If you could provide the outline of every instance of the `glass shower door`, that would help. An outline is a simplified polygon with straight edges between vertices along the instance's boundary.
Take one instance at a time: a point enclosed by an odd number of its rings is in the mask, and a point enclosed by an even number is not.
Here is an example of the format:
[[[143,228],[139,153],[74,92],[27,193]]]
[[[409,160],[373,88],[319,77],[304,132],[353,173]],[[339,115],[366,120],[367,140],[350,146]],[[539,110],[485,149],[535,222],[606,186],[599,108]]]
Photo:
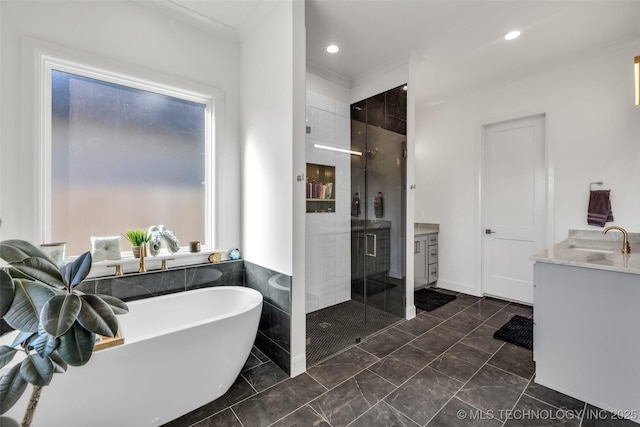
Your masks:
[[[352,225],[352,299],[361,303],[364,317],[363,338],[404,318],[405,280],[406,154],[406,132],[398,132],[397,126],[387,125],[388,120],[380,119],[390,112],[403,106],[406,112],[406,102],[399,106],[397,100],[404,94],[401,87],[352,105],[352,151],[360,154],[351,154]]]

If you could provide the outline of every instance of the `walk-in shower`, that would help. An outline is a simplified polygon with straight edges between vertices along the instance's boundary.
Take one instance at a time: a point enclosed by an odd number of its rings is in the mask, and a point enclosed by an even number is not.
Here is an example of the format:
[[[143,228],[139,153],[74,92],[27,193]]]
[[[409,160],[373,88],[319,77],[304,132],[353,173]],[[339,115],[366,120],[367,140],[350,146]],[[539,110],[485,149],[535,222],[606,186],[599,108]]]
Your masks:
[[[333,303],[307,313],[307,366],[312,366],[320,361],[401,320],[405,314],[404,304],[406,267],[405,240],[406,218],[406,91],[400,86],[351,105],[350,110],[350,153],[336,159],[336,176],[349,173],[348,189],[342,189],[342,199],[336,199],[337,230],[348,233],[350,250],[347,255],[351,270],[345,295],[344,280],[339,285],[342,297]],[[309,263],[314,264],[307,255],[307,283],[315,281],[309,275]],[[346,159],[348,170],[340,170],[341,162]],[[318,221],[317,217],[311,217],[312,224]],[[307,292],[307,306],[311,293]],[[308,242],[307,249],[314,242]]]

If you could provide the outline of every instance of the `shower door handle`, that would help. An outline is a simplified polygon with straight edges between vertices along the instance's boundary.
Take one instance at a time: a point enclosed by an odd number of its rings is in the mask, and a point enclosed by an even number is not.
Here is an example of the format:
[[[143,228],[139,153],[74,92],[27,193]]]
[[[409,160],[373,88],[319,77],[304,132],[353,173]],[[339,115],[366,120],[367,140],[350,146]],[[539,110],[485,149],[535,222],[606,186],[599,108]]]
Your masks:
[[[373,233],[369,233],[365,235],[365,255],[371,257],[376,257],[377,235]],[[371,246],[372,246],[373,247],[373,251],[369,251]]]

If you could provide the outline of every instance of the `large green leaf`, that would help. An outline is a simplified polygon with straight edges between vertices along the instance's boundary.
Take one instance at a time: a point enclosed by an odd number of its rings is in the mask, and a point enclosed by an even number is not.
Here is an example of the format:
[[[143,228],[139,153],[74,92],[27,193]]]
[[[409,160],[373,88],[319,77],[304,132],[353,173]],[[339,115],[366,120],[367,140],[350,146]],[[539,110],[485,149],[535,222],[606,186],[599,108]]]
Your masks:
[[[77,320],[83,327],[97,334],[110,337],[114,337],[118,329],[118,321],[111,307],[99,297],[95,295],[87,294],[81,296],[82,306]]]
[[[19,399],[22,395],[26,387],[27,383],[21,375],[20,372],[20,363],[11,368],[11,370],[4,376],[0,380],[0,414],[3,414],[9,410]]]
[[[49,384],[54,373],[53,365],[52,364],[48,357],[42,357],[37,354],[29,354],[21,363],[20,373],[26,381],[34,385],[41,386],[45,386]]]
[[[94,333],[85,329],[77,321],[65,334],[60,337],[60,343],[58,347],[58,353],[63,360],[70,365],[75,366],[82,366],[88,362],[93,352],[94,343],[95,337]]]
[[[15,290],[15,286],[11,277],[6,271],[0,269],[0,317],[4,316],[4,315],[9,308],[13,300]]]
[[[60,356],[57,351],[55,351],[49,355],[49,358],[52,363],[53,369],[54,369],[54,373],[62,373],[66,372],[67,368],[67,364]]]
[[[14,279],[15,291],[13,302],[7,313],[5,313],[4,319],[12,328],[28,332],[37,332],[40,312],[47,301],[56,294],[53,289],[44,284],[25,279]]]
[[[0,258],[9,263],[22,261],[27,258],[34,257],[48,259],[48,257],[39,249],[26,241],[20,240],[7,240],[0,242]]]
[[[64,278],[68,286],[73,287],[81,283],[90,271],[92,262],[91,252],[85,252],[74,260],[71,264],[66,265],[63,270],[64,270]]]
[[[23,275],[40,282],[51,285],[57,288],[63,289],[65,287],[62,276],[57,266],[52,263],[48,260],[43,258],[27,258],[20,262],[12,263],[10,268],[17,270]]]
[[[38,329],[38,333],[33,335],[29,342],[29,344],[32,348],[36,350],[38,354],[42,357],[47,357],[56,349],[58,344],[58,340],[54,337],[46,332],[40,324]]]
[[[13,358],[17,351],[15,348],[4,345],[3,345],[1,346],[0,347],[0,368],[1,368],[7,365]]]
[[[56,338],[66,333],[76,320],[81,309],[82,303],[80,297],[72,293],[68,293],[63,295],[56,295],[49,299],[43,307],[41,313],[41,323],[45,331]]]
[[[99,297],[110,306],[114,313],[114,314],[118,315],[125,314],[129,312],[127,305],[124,302],[117,298],[109,295],[97,294],[98,298]]]

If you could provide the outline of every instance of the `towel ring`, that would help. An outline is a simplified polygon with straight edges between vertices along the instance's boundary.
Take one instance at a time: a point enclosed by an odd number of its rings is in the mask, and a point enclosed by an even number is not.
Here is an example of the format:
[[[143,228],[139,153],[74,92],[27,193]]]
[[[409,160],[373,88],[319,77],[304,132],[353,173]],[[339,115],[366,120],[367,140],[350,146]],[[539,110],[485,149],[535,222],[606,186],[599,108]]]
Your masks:
[[[593,190],[592,186],[595,185],[603,185],[603,181],[598,181],[594,182],[591,182],[589,186],[589,190],[591,191]]]

